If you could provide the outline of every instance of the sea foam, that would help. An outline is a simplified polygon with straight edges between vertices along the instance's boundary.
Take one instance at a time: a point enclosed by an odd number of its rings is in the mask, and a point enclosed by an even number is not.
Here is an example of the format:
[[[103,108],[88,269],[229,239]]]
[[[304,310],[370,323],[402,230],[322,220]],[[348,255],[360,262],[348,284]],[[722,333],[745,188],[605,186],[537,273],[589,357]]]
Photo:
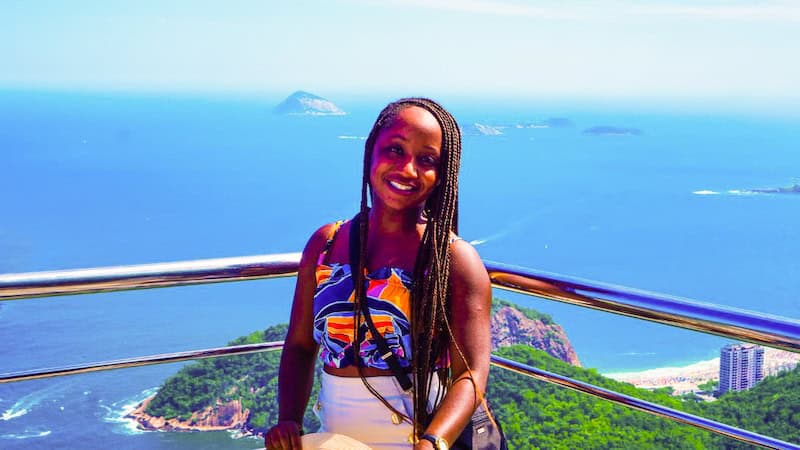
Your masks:
[[[0,420],[7,421],[21,417],[27,414],[44,400],[49,397],[51,397],[63,390],[65,384],[56,384],[46,388],[32,392],[22,397],[13,405],[0,416]]]
[[[137,422],[133,419],[126,417],[133,412],[140,403],[157,392],[159,388],[151,388],[145,390],[138,394],[113,403],[109,407],[102,403],[102,400],[97,404],[106,411],[103,421],[107,423],[117,424],[114,428],[113,432],[126,435],[132,435],[144,433],[138,426]]]
[[[16,440],[35,438],[47,436],[53,432],[50,430],[30,430],[26,429],[26,430],[18,434],[12,433],[1,435],[0,434],[0,438],[5,439],[18,439]]]
[[[19,407],[16,405],[7,410],[0,416],[0,420],[6,421],[23,416],[29,412],[29,409]]]

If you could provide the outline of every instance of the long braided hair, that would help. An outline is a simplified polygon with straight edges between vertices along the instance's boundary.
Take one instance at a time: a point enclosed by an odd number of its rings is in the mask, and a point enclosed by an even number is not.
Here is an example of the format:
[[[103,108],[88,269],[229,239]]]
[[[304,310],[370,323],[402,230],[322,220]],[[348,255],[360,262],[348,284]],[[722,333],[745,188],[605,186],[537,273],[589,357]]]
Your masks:
[[[361,311],[368,306],[361,304],[365,282],[364,273],[367,252],[368,204],[370,172],[373,150],[380,131],[391,124],[401,110],[414,106],[421,107],[431,113],[439,123],[442,133],[440,163],[437,176],[440,181],[424,204],[423,215],[426,219],[426,225],[418,251],[413,272],[414,282],[411,293],[412,362],[414,369],[414,432],[416,436],[436,411],[428,411],[428,401],[431,391],[431,383],[437,361],[446,361],[448,349],[453,340],[449,322],[449,284],[450,262],[449,246],[452,233],[458,233],[458,176],[461,154],[461,133],[453,116],[437,103],[427,98],[405,98],[389,104],[381,112],[375,122],[365,144],[360,212],[360,267],[353,269],[356,309],[354,324],[356,340],[356,349],[360,348],[361,339],[358,330],[362,315]],[[440,367],[438,371],[442,387],[436,394],[435,408],[453,380],[448,369]],[[362,375],[363,382],[371,392],[388,405]],[[465,358],[456,345],[460,358]]]

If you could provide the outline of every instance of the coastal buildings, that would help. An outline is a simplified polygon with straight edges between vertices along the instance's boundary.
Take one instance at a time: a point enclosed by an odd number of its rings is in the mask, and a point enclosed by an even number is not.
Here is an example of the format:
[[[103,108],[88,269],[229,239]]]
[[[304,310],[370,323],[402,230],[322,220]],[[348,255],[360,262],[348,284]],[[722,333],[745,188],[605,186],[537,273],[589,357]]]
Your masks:
[[[722,348],[720,354],[719,387],[719,395],[729,391],[739,391],[746,390],[756,385],[763,377],[764,348],[753,344],[729,344]]]

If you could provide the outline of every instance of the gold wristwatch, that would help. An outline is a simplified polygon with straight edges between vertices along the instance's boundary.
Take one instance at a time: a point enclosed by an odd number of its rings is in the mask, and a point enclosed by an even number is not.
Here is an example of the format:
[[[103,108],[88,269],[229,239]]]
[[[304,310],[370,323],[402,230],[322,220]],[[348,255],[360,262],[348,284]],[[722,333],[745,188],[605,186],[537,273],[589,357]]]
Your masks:
[[[427,440],[431,442],[436,450],[448,450],[449,446],[447,442],[444,438],[439,437],[429,434],[424,434],[419,438],[422,439]]]

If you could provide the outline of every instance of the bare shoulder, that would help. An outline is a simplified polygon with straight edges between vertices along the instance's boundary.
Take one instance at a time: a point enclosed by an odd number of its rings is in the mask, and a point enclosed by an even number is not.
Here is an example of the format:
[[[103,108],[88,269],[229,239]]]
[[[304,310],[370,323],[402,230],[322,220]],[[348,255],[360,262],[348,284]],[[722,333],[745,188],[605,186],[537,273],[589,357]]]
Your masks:
[[[301,266],[308,264],[315,265],[318,257],[325,248],[328,240],[332,236],[339,224],[338,222],[331,222],[320,227],[313,233],[307,242],[302,255]]]
[[[485,267],[476,249],[469,243],[462,239],[455,239],[450,247],[451,267],[450,276],[453,287],[459,286],[471,289],[490,289],[490,281]]]

